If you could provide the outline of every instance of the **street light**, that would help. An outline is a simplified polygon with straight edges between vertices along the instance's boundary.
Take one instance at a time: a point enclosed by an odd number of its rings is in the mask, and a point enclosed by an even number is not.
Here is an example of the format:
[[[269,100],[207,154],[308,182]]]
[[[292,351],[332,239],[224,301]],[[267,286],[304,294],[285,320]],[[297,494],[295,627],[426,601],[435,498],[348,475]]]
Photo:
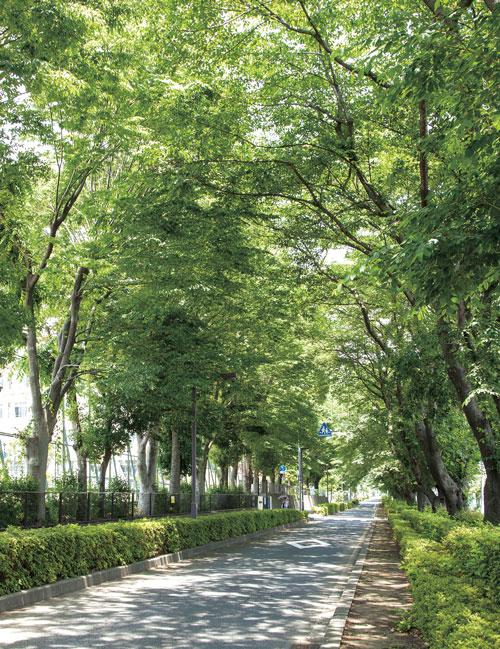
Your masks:
[[[193,386],[191,396],[191,448],[192,452],[191,463],[191,471],[192,475],[191,484],[191,517],[196,518],[198,514],[198,502],[197,467],[197,391],[195,386]],[[219,378],[225,381],[236,381],[236,372],[230,372],[228,373],[220,373]]]

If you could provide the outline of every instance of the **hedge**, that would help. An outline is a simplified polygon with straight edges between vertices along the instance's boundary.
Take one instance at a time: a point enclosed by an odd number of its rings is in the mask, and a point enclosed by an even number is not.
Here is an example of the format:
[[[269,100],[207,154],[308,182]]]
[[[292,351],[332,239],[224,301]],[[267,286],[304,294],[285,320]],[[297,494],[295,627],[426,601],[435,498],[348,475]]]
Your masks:
[[[110,523],[89,526],[69,525],[27,530],[12,527],[0,533],[0,595],[55,582],[62,579],[85,575],[91,572],[127,564],[180,550],[230,538],[306,518],[306,513],[291,509],[251,510],[214,514],[193,519],[181,517]]]
[[[479,525],[476,517],[451,518],[445,513],[419,512],[415,509],[395,502],[386,502],[385,506],[395,537],[400,543],[404,568],[409,578],[414,602],[410,617],[411,624],[420,630],[430,649],[461,649],[500,648],[500,618],[499,613],[500,595],[500,528],[485,524]]]
[[[324,515],[329,515],[345,511],[359,504],[359,500],[352,500],[347,502],[340,502],[322,503],[313,507],[313,512]]]

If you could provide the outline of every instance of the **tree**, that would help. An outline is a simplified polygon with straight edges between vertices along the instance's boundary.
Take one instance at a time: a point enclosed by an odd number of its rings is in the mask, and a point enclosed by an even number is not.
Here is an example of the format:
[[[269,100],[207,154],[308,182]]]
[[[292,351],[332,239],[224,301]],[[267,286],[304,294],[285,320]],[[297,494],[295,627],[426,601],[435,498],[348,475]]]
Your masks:
[[[494,350],[490,333],[483,348],[478,326],[474,328],[477,341],[472,340],[473,307],[481,302],[489,313],[497,292],[495,236],[492,232],[496,170],[492,150],[496,135],[490,107],[491,95],[494,17],[486,7],[459,7],[449,2],[439,11],[429,11],[429,3],[385,3],[383,17],[371,7],[357,7],[352,3],[295,3],[231,3],[212,3],[203,16],[189,15],[203,33],[202,21],[212,26],[203,32],[211,44],[211,65],[205,60],[203,69],[211,84],[221,59],[234,70],[233,100],[239,102],[252,126],[246,133],[237,123],[223,123],[234,140],[233,155],[191,165],[193,177],[252,210],[283,233],[283,242],[294,246],[312,265],[322,250],[323,254],[342,245],[360,253],[381,286],[398,291],[415,312],[427,308],[435,321],[436,343],[468,424],[477,441],[488,476],[485,488],[486,519],[499,522],[497,436],[494,427],[497,392],[489,383],[491,362],[474,349]],[[472,264],[465,257],[469,245],[481,251]],[[242,80],[249,91],[244,100],[239,99]],[[186,18],[186,12],[178,12],[175,27]],[[455,333],[452,317],[458,313],[460,325]],[[183,47],[194,56],[188,36]],[[238,42],[238,61],[230,52]],[[432,258],[431,272],[421,262]],[[220,37],[213,46],[218,24]],[[234,18],[225,22],[224,11]]]

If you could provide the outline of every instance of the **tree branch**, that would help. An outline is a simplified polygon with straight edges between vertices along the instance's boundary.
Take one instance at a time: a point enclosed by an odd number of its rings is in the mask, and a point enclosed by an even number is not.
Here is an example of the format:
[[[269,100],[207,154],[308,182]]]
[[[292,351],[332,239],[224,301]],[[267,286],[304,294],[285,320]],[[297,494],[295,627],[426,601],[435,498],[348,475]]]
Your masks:
[[[76,273],[70,304],[70,313],[68,319],[63,328],[63,335],[59,342],[60,349],[53,368],[51,384],[49,390],[49,406],[51,413],[57,412],[61,397],[61,391],[66,369],[69,365],[71,353],[75,344],[82,294],[82,290],[85,279],[89,273],[89,269],[84,267],[79,267]]]

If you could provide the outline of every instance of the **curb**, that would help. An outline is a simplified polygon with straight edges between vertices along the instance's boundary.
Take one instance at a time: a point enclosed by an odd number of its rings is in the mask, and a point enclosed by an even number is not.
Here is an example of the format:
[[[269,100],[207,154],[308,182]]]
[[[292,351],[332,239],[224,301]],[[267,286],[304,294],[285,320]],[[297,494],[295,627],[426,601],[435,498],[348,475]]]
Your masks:
[[[298,522],[289,523],[220,541],[213,542],[193,548],[162,555],[130,564],[94,572],[88,575],[66,579],[50,584],[29,589],[6,595],[0,597],[0,613],[26,607],[47,599],[75,592],[110,581],[119,580],[130,575],[158,568],[166,567],[170,564],[202,555],[217,550],[247,543],[264,537],[278,531],[296,527],[302,527],[307,524],[307,520],[297,521]]]
[[[368,529],[365,533],[359,548],[355,552],[355,559],[353,567],[346,584],[339,598],[339,602],[335,607],[333,614],[328,624],[326,632],[322,642],[320,644],[320,649],[340,649],[344,630],[358,583],[362,572],[363,567],[373,534],[374,524],[376,513],[375,509]]]

